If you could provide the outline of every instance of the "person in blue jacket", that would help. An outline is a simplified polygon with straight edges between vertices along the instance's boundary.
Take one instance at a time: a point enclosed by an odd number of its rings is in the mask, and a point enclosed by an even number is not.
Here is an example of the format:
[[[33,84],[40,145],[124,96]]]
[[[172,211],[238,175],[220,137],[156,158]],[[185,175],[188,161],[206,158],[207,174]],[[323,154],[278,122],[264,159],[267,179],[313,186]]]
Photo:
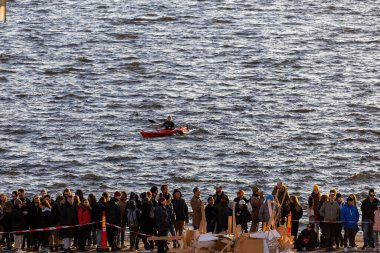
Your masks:
[[[355,236],[359,229],[358,228],[359,214],[358,209],[354,204],[354,199],[350,197],[347,198],[347,202],[346,204],[342,206],[340,214],[340,219],[343,224],[344,232],[344,251],[347,252],[347,241],[349,241],[349,246],[353,248],[355,248],[356,247],[355,242]]]

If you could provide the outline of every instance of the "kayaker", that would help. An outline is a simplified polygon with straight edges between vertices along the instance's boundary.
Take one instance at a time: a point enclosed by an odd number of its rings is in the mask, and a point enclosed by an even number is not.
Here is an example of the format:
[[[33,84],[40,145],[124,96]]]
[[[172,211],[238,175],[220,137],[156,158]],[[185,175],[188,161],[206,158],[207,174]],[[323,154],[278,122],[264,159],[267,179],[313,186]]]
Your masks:
[[[163,127],[167,130],[173,130],[175,129],[175,125],[173,121],[172,122],[172,118],[170,115],[166,118],[168,119],[160,126]]]

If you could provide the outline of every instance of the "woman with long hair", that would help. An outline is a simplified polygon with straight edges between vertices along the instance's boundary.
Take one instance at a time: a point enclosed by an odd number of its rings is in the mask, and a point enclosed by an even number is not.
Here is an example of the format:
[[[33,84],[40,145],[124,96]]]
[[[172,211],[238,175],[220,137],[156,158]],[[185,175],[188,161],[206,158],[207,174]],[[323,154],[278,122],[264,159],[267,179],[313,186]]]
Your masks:
[[[302,218],[303,214],[303,210],[301,205],[299,204],[298,197],[294,195],[293,194],[290,198],[290,209],[292,217],[291,233],[292,237],[293,235],[296,239],[297,237],[299,226],[299,220]]]

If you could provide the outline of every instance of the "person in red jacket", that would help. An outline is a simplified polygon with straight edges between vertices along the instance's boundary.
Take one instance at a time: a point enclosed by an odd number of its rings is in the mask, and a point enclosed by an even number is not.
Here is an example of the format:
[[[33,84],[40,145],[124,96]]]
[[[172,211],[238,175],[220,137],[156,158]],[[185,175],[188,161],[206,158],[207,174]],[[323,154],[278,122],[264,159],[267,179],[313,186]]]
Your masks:
[[[82,203],[81,203],[77,206],[77,210],[78,224],[81,225],[85,225],[80,227],[79,231],[79,235],[78,242],[79,251],[83,252],[86,251],[86,242],[87,238],[89,238],[91,230],[91,225],[88,224],[91,223],[91,209],[88,199],[84,198]]]

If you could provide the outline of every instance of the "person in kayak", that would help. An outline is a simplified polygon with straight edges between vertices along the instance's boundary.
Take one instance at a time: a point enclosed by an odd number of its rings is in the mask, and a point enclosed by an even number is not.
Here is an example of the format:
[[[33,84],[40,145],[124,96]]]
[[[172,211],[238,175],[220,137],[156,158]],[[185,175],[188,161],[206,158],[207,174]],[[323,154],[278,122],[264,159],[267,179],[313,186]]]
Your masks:
[[[172,118],[170,115],[166,118],[168,119],[160,126],[163,127],[167,130],[173,130],[175,129],[175,125],[173,121],[172,122]]]

